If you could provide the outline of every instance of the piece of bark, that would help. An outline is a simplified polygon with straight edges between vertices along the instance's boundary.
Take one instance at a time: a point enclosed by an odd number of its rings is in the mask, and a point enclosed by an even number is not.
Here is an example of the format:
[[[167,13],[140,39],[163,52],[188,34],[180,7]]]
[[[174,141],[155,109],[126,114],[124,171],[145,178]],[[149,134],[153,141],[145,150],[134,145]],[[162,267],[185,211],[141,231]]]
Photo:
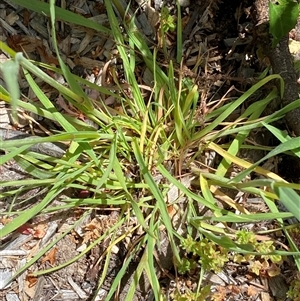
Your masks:
[[[288,35],[282,38],[275,48],[272,47],[272,42],[268,27],[269,17],[268,18],[269,8],[269,2],[265,0],[256,0],[254,3],[254,14],[257,28],[258,39],[262,42],[261,45],[268,56],[270,60],[273,71],[276,74],[280,74],[283,79],[285,84],[284,93],[281,102],[282,106],[286,106],[299,98],[298,94],[297,77],[288,45]],[[296,136],[300,136],[300,107],[286,113],[285,120],[289,128]]]
[[[274,73],[280,74],[283,79],[285,84],[283,97],[282,98],[282,106],[286,106],[299,98],[298,93],[297,80],[297,76],[289,49],[288,44],[288,36],[285,36],[274,49],[271,50],[270,54],[270,58],[272,66]],[[300,109],[299,107],[285,114],[285,120],[290,129],[293,131],[296,136],[300,136]]]
[[[29,150],[35,152],[47,155],[49,155],[53,157],[60,158],[65,154],[65,151],[67,147],[63,144],[61,143],[56,143],[47,142],[43,143],[38,143],[33,145],[29,147]],[[40,137],[30,135],[23,132],[17,130],[5,129],[0,128],[0,138],[1,140],[5,140],[28,139],[35,139]]]

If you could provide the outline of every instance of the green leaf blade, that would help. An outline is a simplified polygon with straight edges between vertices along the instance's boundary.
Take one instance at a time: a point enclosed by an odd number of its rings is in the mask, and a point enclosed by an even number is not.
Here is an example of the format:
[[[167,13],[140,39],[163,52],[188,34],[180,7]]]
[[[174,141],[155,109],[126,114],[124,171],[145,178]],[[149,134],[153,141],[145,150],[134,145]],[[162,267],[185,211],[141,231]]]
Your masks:
[[[288,0],[282,0],[279,4],[269,3],[269,10],[270,22],[269,20],[270,25],[269,30],[273,37],[274,38],[273,43],[274,48],[282,38],[289,33],[289,31],[293,29],[297,23],[297,19],[299,15],[299,4],[296,2]]]

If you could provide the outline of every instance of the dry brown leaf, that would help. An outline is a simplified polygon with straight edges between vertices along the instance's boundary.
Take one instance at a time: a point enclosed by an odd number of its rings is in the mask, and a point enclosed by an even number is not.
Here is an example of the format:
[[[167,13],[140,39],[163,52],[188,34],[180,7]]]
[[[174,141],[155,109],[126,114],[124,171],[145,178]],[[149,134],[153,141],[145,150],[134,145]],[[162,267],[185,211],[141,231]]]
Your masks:
[[[28,282],[28,288],[31,288],[32,287],[37,283],[38,279],[37,277],[33,276],[30,274],[29,273],[26,277],[26,281]]]
[[[252,297],[258,294],[258,291],[254,286],[250,285],[249,284],[247,292],[248,296]]]
[[[40,224],[38,225],[33,228],[33,232],[32,233],[34,238],[36,238],[40,239],[44,237],[46,233],[47,225],[45,224]]]
[[[102,69],[104,65],[105,64],[101,61],[96,60],[86,57],[77,57],[75,58],[74,59],[74,64],[77,65],[83,65],[85,69],[92,70],[96,67],[100,69]]]
[[[215,301],[224,301],[226,297],[227,291],[225,287],[221,286],[217,286],[217,288],[216,286],[217,292],[214,293],[211,297],[212,300]]]
[[[12,221],[12,218],[4,217],[3,216],[0,220],[0,221],[3,225],[7,225],[8,224]]]
[[[46,256],[42,259],[42,263],[45,263],[47,260],[51,265],[55,265],[54,264],[56,260],[56,254],[58,250],[55,246],[54,248],[50,250]]]
[[[281,272],[279,267],[273,263],[272,263],[268,269],[267,272],[270,277],[273,277],[279,275]]]
[[[17,52],[21,52],[30,53],[36,51],[37,47],[43,47],[42,40],[41,40],[34,37],[30,36],[12,35],[14,36],[8,36],[7,38],[7,42],[10,47]]]
[[[234,285],[228,285],[227,289],[228,288],[233,294],[239,294],[240,292],[240,288],[238,286]]]
[[[60,94],[56,100],[56,102],[68,115],[73,116],[83,121],[85,121],[85,116],[70,103],[67,104],[63,97]]]
[[[25,9],[23,11],[23,22],[24,26],[28,27],[30,20],[30,14],[29,10]]]
[[[27,275],[25,279],[24,287],[24,291],[26,294],[26,298],[22,299],[22,301],[32,300],[33,299],[37,289],[38,278],[34,276],[30,275]]]
[[[59,66],[59,63],[58,59],[54,57],[46,51],[46,49],[44,45],[41,45],[36,48],[39,54],[44,61],[51,65],[53,64],[57,66],[58,64]]]
[[[91,222],[91,223],[85,226],[85,230],[87,231],[84,235],[83,243],[88,242],[88,241],[96,239],[100,237],[102,232],[101,229],[101,225],[94,221]]]

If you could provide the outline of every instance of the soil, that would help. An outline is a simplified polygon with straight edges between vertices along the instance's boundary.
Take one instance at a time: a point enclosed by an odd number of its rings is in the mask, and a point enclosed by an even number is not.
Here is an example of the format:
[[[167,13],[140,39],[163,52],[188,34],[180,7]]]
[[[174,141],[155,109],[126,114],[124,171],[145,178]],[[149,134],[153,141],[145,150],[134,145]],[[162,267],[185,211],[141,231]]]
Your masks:
[[[237,1],[205,0],[203,1],[190,1],[189,5],[181,6],[184,25],[183,34],[184,53],[183,64],[185,76],[194,79],[198,85],[200,94],[206,99],[206,105],[223,97],[237,98],[253,85],[263,70],[271,65],[278,74],[282,71],[282,61],[286,62],[284,68],[290,72],[283,78],[287,84],[288,90],[283,99],[274,104],[271,110],[275,110],[282,106],[280,102],[289,103],[298,97],[297,80],[288,47],[287,38],[282,41],[276,50],[268,49],[270,43],[262,38],[267,31],[258,27],[265,23],[265,6],[259,1]],[[0,288],[0,297],[10,300],[9,295],[22,301],[59,300],[94,300],[103,300],[131,250],[139,245],[143,235],[136,232],[124,242],[117,244],[111,254],[110,261],[106,267],[105,260],[110,238],[101,245],[92,244],[104,233],[113,226],[117,219],[118,210],[93,210],[85,218],[83,211],[65,212],[58,216],[47,214],[8,237],[3,238],[2,249],[16,250],[21,249],[28,251],[26,261],[36,254],[43,242],[43,237],[49,236],[49,240],[53,240],[62,235],[82,217],[81,222],[58,242],[55,247],[8,286]],[[215,298],[210,300],[255,300],[260,301],[287,300],[286,293],[292,280],[297,274],[293,260],[287,258],[281,266],[279,275],[270,279],[265,275],[255,275],[249,271],[249,266],[228,263],[220,273],[206,273],[204,283],[212,286]],[[15,13],[19,18],[34,34],[30,37],[22,31],[18,23],[12,23],[11,27],[18,32],[13,36],[5,27],[0,28],[0,35],[13,49],[25,51],[31,59],[57,64],[53,49],[39,42],[47,40],[42,34],[48,22],[46,18],[34,16],[30,22],[28,19],[32,12],[18,9],[5,0],[0,6],[3,14]],[[112,51],[115,46],[110,39],[95,35],[83,49],[78,50],[79,46],[75,44],[70,47],[61,49],[74,73],[86,77],[104,67],[107,60],[106,53]],[[160,240],[162,244],[156,251],[155,270],[168,296],[177,288],[183,293],[195,288],[199,279],[199,271],[181,276],[175,274],[171,250],[166,233],[162,231]],[[155,45],[159,43],[159,37],[156,33],[158,24],[152,24],[147,9],[152,11],[154,18],[160,11],[161,1],[148,1],[149,5],[139,9],[140,1],[130,1],[132,12],[137,11],[141,31],[149,41]],[[296,183],[300,183],[300,164],[298,159],[287,155],[278,158],[278,173],[287,180]],[[141,259],[143,248],[142,243],[120,284],[119,293],[115,300],[125,300],[134,273]],[[1,166],[0,181],[28,179],[28,175],[14,162]],[[154,300],[147,274],[143,274],[135,294],[132,300]],[[291,114],[286,122],[276,125],[294,135],[299,135],[300,123],[296,116]],[[24,264],[24,258],[13,257],[0,261],[0,273]],[[33,272],[51,268],[68,262],[81,254],[80,258],[62,269],[37,277],[30,276]],[[274,146],[279,143],[268,138],[263,134],[252,133],[253,138],[257,144]],[[168,35],[168,52],[170,59],[174,59],[176,44],[176,33],[171,31]],[[272,83],[248,99],[247,106],[266,95],[276,83]],[[85,1],[94,8],[93,14],[105,16],[106,10],[101,1],[94,4],[90,1]],[[252,200],[246,200],[249,212],[265,212],[261,201],[251,207]],[[72,34],[72,30],[67,24],[60,33],[61,44]],[[5,212],[14,201],[10,198],[0,200],[0,211]],[[174,17],[177,13],[175,1],[168,0],[164,3]],[[262,157],[262,153],[254,152],[243,156],[255,163]],[[120,233],[125,233],[139,222],[134,220],[118,229]],[[29,191],[34,203],[44,196],[43,191]],[[61,205],[63,199],[75,191],[65,191],[57,197],[55,205]],[[25,119],[25,124],[18,127],[18,134],[28,133],[29,127]],[[270,223],[263,223],[252,227],[271,229],[278,225]],[[99,51],[98,44],[105,50],[98,60],[93,57],[93,51]],[[158,60],[162,66],[168,64],[161,50],[158,54]],[[70,0],[65,3],[70,10],[73,4],[79,5],[80,1]],[[20,203],[19,208],[23,210],[30,207],[30,202]],[[276,240],[286,245],[286,240],[280,232]],[[56,129],[57,125],[45,120],[44,126]],[[98,282],[107,267],[106,277],[98,288]],[[47,90],[52,100],[57,100],[55,93]],[[42,30],[38,31],[33,22],[40,22]],[[262,47],[265,55],[258,58],[257,53]],[[14,130],[9,120],[4,128]],[[79,36],[80,44],[86,33],[80,32]],[[22,92],[27,95],[31,92],[24,86]],[[206,58],[199,63],[199,54]],[[22,195],[19,199],[28,199],[28,195]],[[81,3],[82,10],[86,9],[86,4]],[[64,106],[58,103],[62,110],[68,109]],[[22,242],[18,244],[17,239],[23,238]],[[191,256],[182,252],[181,256]],[[77,51],[79,58],[73,55]],[[294,37],[299,35],[297,30]],[[235,113],[240,114],[242,109]]]

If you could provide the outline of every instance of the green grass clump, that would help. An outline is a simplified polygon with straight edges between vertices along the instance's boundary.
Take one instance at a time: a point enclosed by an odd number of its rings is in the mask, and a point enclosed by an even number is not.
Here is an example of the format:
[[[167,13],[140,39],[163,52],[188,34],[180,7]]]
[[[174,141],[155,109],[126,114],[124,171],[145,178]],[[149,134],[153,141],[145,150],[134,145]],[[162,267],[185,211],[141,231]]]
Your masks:
[[[184,77],[180,63],[182,51],[180,13],[177,17],[177,63],[169,59],[168,66],[159,65],[158,56],[168,59],[167,46],[150,48],[134,23],[134,18],[121,9],[118,1],[105,0],[110,28],[105,28],[94,22],[69,12],[65,14],[50,0],[50,4],[38,1],[12,1],[50,17],[52,32],[52,40],[60,65],[55,68],[46,64],[30,61],[21,54],[15,52],[4,43],[0,41],[0,49],[11,57],[10,63],[1,65],[2,71],[15,74],[21,68],[28,84],[38,99],[38,103],[22,95],[21,99],[13,90],[19,90],[17,80],[12,81],[8,89],[0,87],[0,99],[11,105],[54,121],[60,127],[60,131],[46,137],[1,141],[1,148],[7,152],[1,158],[1,165],[13,159],[31,175],[31,179],[3,182],[0,185],[10,189],[0,193],[0,199],[17,196],[31,188],[45,188],[46,196],[26,210],[16,210],[16,203],[12,204],[8,212],[2,213],[13,220],[1,229],[1,237],[6,237],[27,222],[42,214],[82,208],[86,213],[63,234],[40,250],[19,270],[13,275],[12,280],[29,268],[88,215],[91,209],[100,207],[119,207],[120,213],[117,222],[91,243],[87,249],[70,261],[47,270],[34,272],[33,276],[49,273],[68,265],[89,252],[95,245],[103,243],[107,237],[113,237],[105,253],[105,264],[98,283],[99,290],[105,278],[112,247],[141,227],[144,233],[141,239],[131,250],[111,287],[106,300],[112,297],[118,290],[118,286],[134,256],[142,247],[143,253],[134,275],[138,281],[144,270],[150,281],[156,300],[162,300],[162,292],[155,268],[154,251],[160,244],[161,229],[165,229],[171,246],[174,258],[181,273],[194,268],[196,263],[180,257],[178,239],[186,251],[198,255],[205,270],[220,270],[228,259],[224,256],[230,252],[255,256],[265,256],[265,260],[275,261],[284,255],[299,255],[299,249],[290,241],[290,251],[276,250],[272,244],[250,245],[254,237],[243,232],[234,240],[231,233],[216,225],[221,224],[258,222],[264,220],[276,220],[283,226],[283,219],[295,216],[299,219],[299,197],[295,191],[300,189],[299,184],[289,183],[276,174],[260,166],[262,162],[283,153],[299,157],[299,137],[291,137],[274,126],[273,122],[282,119],[287,112],[300,105],[297,101],[267,116],[262,116],[263,110],[277,97],[282,95],[284,87],[281,77],[275,74],[263,78],[237,99],[230,99],[223,105],[212,107],[210,103],[206,103],[206,112],[202,111],[199,103],[208,101],[201,98],[198,86],[194,79]],[[112,69],[116,90],[93,84],[72,74],[60,57],[55,36],[55,23],[57,18],[64,22],[82,25],[102,33],[112,35],[124,68],[126,87],[122,85]],[[268,213],[251,214],[229,197],[222,195],[220,188],[228,188],[262,198],[270,210]],[[97,124],[97,129],[79,119],[59,111],[36,82],[37,78],[51,86],[85,118]],[[244,112],[232,122],[227,122],[229,116],[260,89],[278,79],[281,84],[281,92],[275,88],[265,97],[248,106]],[[265,128],[282,143],[273,148],[246,144],[250,131]],[[66,153],[61,159],[27,150],[31,145],[43,142],[61,142],[67,145]],[[182,224],[186,226],[189,234],[192,228],[203,237],[198,243],[194,236],[178,235],[169,213],[169,208],[178,206],[179,200],[184,200],[184,205],[177,213]],[[149,70],[153,78],[153,84],[147,97],[135,74],[137,62]],[[237,157],[238,152],[244,148],[266,150],[266,156],[253,164]],[[193,163],[206,153],[216,153],[222,158],[214,170],[199,167]],[[82,198],[72,195],[62,201],[59,206],[53,204],[58,195],[69,189],[86,192],[87,197]],[[63,75],[68,84],[63,86],[47,74],[49,70]],[[106,97],[114,97],[122,109],[118,110],[105,104]],[[181,179],[185,172],[196,180],[192,187],[183,184]],[[167,197],[173,186],[179,191],[179,197],[168,204]],[[290,212],[279,212],[274,202],[280,198]],[[99,93],[99,99],[93,99],[83,91],[84,86]],[[137,286],[137,281],[131,284],[126,300],[131,300]],[[163,34],[173,28],[173,21],[166,15],[167,28],[162,29]],[[233,165],[239,166],[240,172],[232,178],[229,171]],[[226,210],[219,207],[216,200],[221,197],[228,206]],[[210,212],[208,216],[199,215],[199,206]],[[132,216],[137,220],[137,224],[126,228]],[[115,5],[123,19],[118,19],[111,2]],[[229,144],[220,143],[223,137],[231,137]],[[248,180],[251,173],[258,174],[259,178]],[[120,236],[118,230],[123,227],[125,233]],[[295,257],[296,265],[300,267],[299,257]],[[198,293],[202,285],[199,281]],[[125,31],[121,32],[120,23]]]

